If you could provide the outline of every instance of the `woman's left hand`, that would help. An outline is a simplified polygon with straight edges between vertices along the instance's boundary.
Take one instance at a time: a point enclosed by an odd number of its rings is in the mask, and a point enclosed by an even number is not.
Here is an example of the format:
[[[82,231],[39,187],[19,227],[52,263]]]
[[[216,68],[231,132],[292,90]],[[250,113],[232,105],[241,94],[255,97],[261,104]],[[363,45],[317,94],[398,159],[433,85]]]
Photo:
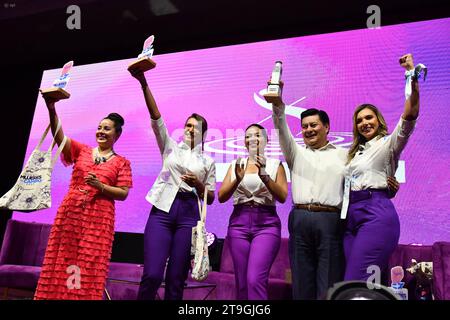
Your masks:
[[[85,181],[85,183],[94,187],[100,190],[103,188],[103,183],[99,181],[97,177],[94,173],[90,172],[88,172],[88,175],[84,177]]]
[[[181,180],[187,184],[192,187],[197,187],[199,186],[201,182],[200,181],[194,173],[188,170],[187,173],[181,176]]]
[[[387,178],[387,182],[389,198],[391,198],[395,197],[396,193],[397,193],[400,187],[400,185],[396,178],[391,176],[388,176]]]
[[[256,155],[255,157],[256,161],[255,165],[258,167],[258,174],[262,181],[265,182],[267,179],[268,181],[269,176],[265,169],[266,167],[266,158],[263,156]]]

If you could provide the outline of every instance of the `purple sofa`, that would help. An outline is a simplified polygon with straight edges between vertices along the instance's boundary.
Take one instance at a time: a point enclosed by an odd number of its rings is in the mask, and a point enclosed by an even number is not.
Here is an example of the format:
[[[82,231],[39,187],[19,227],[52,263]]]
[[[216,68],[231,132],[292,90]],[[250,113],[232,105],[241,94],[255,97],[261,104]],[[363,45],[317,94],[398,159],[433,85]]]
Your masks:
[[[143,266],[139,264],[112,262],[111,261],[106,285],[106,289],[109,296],[107,299],[116,300],[136,300],[140,281],[143,271]],[[215,299],[216,285],[206,282],[208,281],[201,282],[193,281],[189,276],[187,280],[183,294],[183,300],[194,300]],[[164,284],[162,284],[158,291],[156,299],[159,300],[164,298]]]
[[[7,288],[11,288],[34,291],[37,285],[49,236],[51,225],[38,223],[32,223],[13,220],[8,220],[0,255],[0,287],[4,287],[7,293]]]
[[[109,295],[111,300],[136,300],[140,280],[142,276],[143,269],[142,265],[138,264],[126,263],[114,262],[110,262],[109,271],[107,280],[106,285],[106,289]]]
[[[183,299],[188,300],[235,300],[235,281],[233,264],[228,245],[227,239],[225,239],[221,257],[220,271],[213,271],[209,273],[207,279],[202,282],[193,281],[189,275],[183,295]],[[142,274],[142,265],[125,263],[111,262],[108,276],[107,287],[108,292],[112,300],[120,299],[131,300],[136,299],[139,282]],[[288,239],[282,239],[278,255],[270,271],[269,286],[269,299],[274,300],[288,300],[292,298],[292,293],[290,275],[290,269],[288,253]],[[158,292],[158,297],[164,297],[164,288],[160,288]]]
[[[28,290],[32,292],[36,288],[51,226],[47,224],[22,222],[14,220],[9,220],[7,226],[0,254],[0,289],[9,288]],[[433,285],[433,292],[436,300],[450,300],[450,242],[436,242],[431,246],[399,245],[390,260],[389,267],[400,265],[404,268],[409,268],[412,257],[418,261],[433,261],[434,272]],[[184,293],[183,299],[192,300],[210,299],[229,300],[235,298],[235,290],[234,269],[227,242],[225,238],[221,259],[220,272],[212,271],[203,283],[196,282],[189,278]],[[112,300],[136,300],[139,283],[143,270],[142,265],[127,263],[111,262],[106,287]],[[288,239],[282,239],[280,250],[270,272],[269,287],[269,299],[291,299],[291,289],[290,270],[288,254]],[[405,272],[405,282],[413,282],[413,277]],[[161,287],[158,293],[159,297],[163,297],[165,288]]]
[[[270,271],[268,291],[268,296],[270,300],[287,300],[292,299],[291,273],[288,252],[288,239],[284,238],[281,241],[280,250]],[[211,299],[228,300],[235,300],[235,281],[234,268],[227,240],[225,237],[224,245],[221,258],[220,271],[216,272],[217,271],[210,272],[205,282],[216,284],[215,294],[211,296]]]
[[[405,285],[408,288],[409,300],[414,300],[414,293],[411,289],[415,287],[415,277],[405,270],[411,266],[411,260],[414,259],[419,262],[424,261],[429,261],[433,262],[433,292],[435,300],[450,300],[450,242],[435,242],[432,246],[428,245],[399,245],[396,250],[392,255],[389,262],[389,269],[395,266],[402,266],[405,271],[405,275],[404,279]]]
[[[434,296],[436,300],[450,300],[450,242],[435,242],[432,247],[433,265],[433,287]]]

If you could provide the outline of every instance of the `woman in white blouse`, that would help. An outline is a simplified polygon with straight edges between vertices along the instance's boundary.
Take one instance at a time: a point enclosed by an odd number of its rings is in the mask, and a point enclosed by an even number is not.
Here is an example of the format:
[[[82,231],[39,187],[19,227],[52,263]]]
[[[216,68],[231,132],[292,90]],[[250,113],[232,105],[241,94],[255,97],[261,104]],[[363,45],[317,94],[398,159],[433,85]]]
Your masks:
[[[156,137],[163,161],[163,167],[158,177],[146,198],[153,206],[149,215],[144,234],[144,270],[137,299],[153,300],[162,282],[165,270],[165,300],[181,300],[183,296],[183,290],[190,266],[190,253],[192,229],[199,219],[199,211],[197,196],[202,198],[207,187],[207,203],[211,204],[214,200],[215,180],[215,165],[214,160],[203,152],[203,141],[206,136],[207,122],[203,117],[195,113],[189,116],[184,125],[184,132],[183,141],[177,143],[170,137],[143,73],[138,70],[130,70],[131,74],[140,82],[151,118],[151,125]]]
[[[234,209],[230,218],[227,237],[234,265],[236,284],[236,300],[268,300],[267,292],[269,272],[279,250],[281,237],[281,223],[276,211],[276,201],[284,203],[288,194],[288,190],[286,174],[283,166],[279,160],[264,157],[264,150],[267,143],[267,132],[260,124],[252,124],[246,129],[245,138],[245,145],[249,153],[249,157],[243,159],[239,158],[231,163],[223,182],[219,191],[219,202],[223,203],[233,195]]]
[[[387,189],[387,177],[394,175],[397,168],[400,155],[413,131],[419,112],[419,96],[418,75],[414,73],[414,66],[412,56],[408,54],[400,57],[400,64],[407,70],[405,74],[407,79],[406,90],[406,99],[403,113],[394,131],[389,136],[385,120],[379,110],[374,105],[364,104],[356,108],[353,118],[353,143],[350,149],[346,169],[346,190],[350,190],[347,225],[344,237],[344,250],[346,258],[346,265],[345,280],[366,280],[379,267],[378,271],[385,272],[388,266],[389,258],[397,246],[400,233],[399,219],[394,206],[389,197]],[[342,211],[345,213],[345,204]]]

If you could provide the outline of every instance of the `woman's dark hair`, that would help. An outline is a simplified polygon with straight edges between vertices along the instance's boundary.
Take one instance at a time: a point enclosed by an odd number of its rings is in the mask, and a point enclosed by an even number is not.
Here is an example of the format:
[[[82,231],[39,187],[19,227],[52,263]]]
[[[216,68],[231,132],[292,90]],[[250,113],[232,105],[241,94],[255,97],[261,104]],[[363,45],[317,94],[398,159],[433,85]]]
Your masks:
[[[256,127],[260,129],[266,141],[267,144],[268,140],[268,137],[266,129],[261,125],[256,123],[252,123],[254,124],[250,124],[245,130],[245,133],[249,128],[254,127]]]
[[[185,127],[186,125],[188,120],[192,118],[193,118],[197,121],[201,123],[202,135],[202,143],[204,139],[204,136],[208,128],[208,125],[206,119],[202,116],[196,113],[192,113],[187,119],[185,123]]]
[[[196,120],[198,123],[199,121],[201,126],[202,132],[202,151],[204,147],[205,132],[206,134],[208,127],[206,119],[202,116],[196,113],[193,113],[186,119],[185,126],[186,127],[187,122],[192,118]]]
[[[106,117],[103,119],[108,119],[114,122],[114,126],[117,134],[120,135],[122,132],[122,126],[123,126],[125,121],[121,115],[117,113],[111,113]]]

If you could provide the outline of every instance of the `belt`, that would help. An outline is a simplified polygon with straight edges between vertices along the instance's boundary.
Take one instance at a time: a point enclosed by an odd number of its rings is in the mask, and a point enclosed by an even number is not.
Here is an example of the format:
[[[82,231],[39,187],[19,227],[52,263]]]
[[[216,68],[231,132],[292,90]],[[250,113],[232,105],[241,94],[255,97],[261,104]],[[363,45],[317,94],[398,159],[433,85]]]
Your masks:
[[[294,207],[297,209],[301,209],[314,212],[340,212],[340,209],[336,207],[323,205],[317,204],[294,204]]]
[[[266,206],[264,205],[259,203],[252,200],[253,201],[244,202],[246,203],[240,203],[236,205],[238,205],[247,207],[251,207],[253,208],[257,207]]]
[[[372,198],[375,195],[379,195],[384,196],[390,198],[388,189],[378,189],[371,188],[362,190],[355,191],[351,191],[350,194],[350,203],[353,203]]]
[[[195,199],[197,198],[195,193],[190,191],[178,191],[176,195],[177,198],[186,199]]]

